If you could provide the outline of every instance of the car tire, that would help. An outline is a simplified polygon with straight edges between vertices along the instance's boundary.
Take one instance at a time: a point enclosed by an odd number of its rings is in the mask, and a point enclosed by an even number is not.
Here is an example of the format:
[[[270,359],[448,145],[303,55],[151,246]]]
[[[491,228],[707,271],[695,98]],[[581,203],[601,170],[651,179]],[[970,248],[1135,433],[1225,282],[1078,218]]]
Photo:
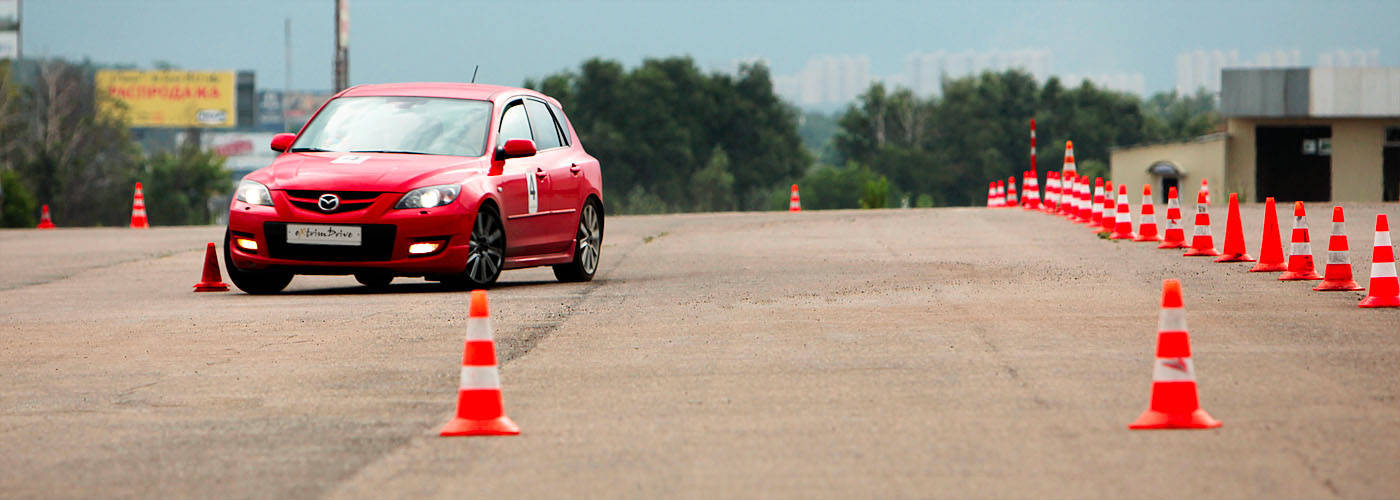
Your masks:
[[[481,206],[478,210],[472,228],[467,259],[462,273],[443,280],[443,284],[453,289],[468,289],[485,288],[495,283],[504,267],[505,250],[506,246],[504,226],[498,211],[494,205],[488,203]]]
[[[363,285],[371,289],[378,290],[386,289],[394,279],[393,274],[383,273],[356,273],[354,276],[356,280]]]
[[[257,295],[278,293],[285,289],[293,279],[294,275],[290,273],[271,271],[244,271],[235,266],[231,257],[229,236],[226,232],[224,243],[224,257],[225,269],[230,279],[236,287],[247,293]]]
[[[574,241],[574,259],[570,263],[552,266],[557,279],[562,282],[583,282],[590,281],[596,273],[601,251],[604,223],[604,217],[600,202],[590,198],[584,205],[580,213],[579,220]]]

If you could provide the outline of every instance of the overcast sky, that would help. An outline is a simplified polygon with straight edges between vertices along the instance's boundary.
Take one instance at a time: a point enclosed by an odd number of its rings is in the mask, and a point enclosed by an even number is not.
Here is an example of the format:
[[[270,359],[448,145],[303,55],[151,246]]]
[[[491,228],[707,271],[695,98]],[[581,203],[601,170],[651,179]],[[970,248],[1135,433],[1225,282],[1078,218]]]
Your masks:
[[[1051,50],[1054,74],[1143,73],[1149,93],[1174,86],[1176,54],[1197,49],[1236,49],[1244,61],[1267,49],[1301,50],[1304,65],[1315,64],[1318,53],[1340,49],[1379,49],[1381,65],[1400,67],[1400,1],[1138,1],[1008,2],[1004,1],[846,2],[755,1],[751,2],[476,2],[445,0],[350,0],[351,83],[470,80],[474,64],[482,65],[479,81],[509,85],[571,67],[595,55],[633,64],[652,56],[689,55],[705,68],[723,67],[736,58],[766,58],[776,74],[796,73],[813,55],[868,55],[874,76],[885,77],[901,73],[906,55],[918,51],[1010,50],[1042,48]],[[292,88],[328,89],[332,83],[333,0],[23,0],[23,44],[26,57],[54,56],[150,67],[154,61],[167,61],[186,69],[253,69],[262,88],[281,88],[285,79],[283,21],[292,21]]]

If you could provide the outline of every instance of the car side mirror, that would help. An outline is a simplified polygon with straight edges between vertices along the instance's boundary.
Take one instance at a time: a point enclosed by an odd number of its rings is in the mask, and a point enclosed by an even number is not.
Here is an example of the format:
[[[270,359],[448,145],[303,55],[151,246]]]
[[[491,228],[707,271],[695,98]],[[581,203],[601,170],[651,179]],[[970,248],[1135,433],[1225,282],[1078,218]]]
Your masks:
[[[533,141],[528,139],[508,139],[497,151],[495,156],[497,160],[504,160],[514,158],[535,156],[537,150]]]
[[[285,152],[291,145],[295,139],[296,135],[291,133],[279,133],[274,135],[271,142],[271,150],[278,152]]]

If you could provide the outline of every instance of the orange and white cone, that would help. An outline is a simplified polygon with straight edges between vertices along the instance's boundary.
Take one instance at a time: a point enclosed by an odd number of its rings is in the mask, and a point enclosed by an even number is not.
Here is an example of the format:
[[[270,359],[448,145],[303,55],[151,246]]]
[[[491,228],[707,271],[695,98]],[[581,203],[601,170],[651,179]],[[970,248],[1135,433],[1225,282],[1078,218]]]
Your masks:
[[[1347,235],[1345,229],[1345,219],[1343,208],[1339,206],[1334,206],[1332,232],[1329,240],[1327,261],[1323,281],[1312,290],[1319,291],[1354,291],[1363,290],[1354,279],[1351,265],[1349,259],[1349,247]]]
[[[1148,183],[1143,185],[1142,203],[1140,213],[1139,227],[1134,241],[1139,242],[1156,242],[1161,241],[1158,232],[1155,216],[1155,209],[1152,197],[1151,187]]]
[[[1116,228],[1116,221],[1117,213],[1112,181],[1105,182],[1105,193],[1103,207],[1100,222],[1101,232],[1110,232]]]
[[[1072,193],[1073,191],[1073,200],[1066,214],[1066,218],[1072,222],[1079,222],[1081,213],[1085,205],[1084,200],[1084,178],[1076,176],[1073,182]]]
[[[1283,281],[1308,280],[1320,280],[1323,278],[1316,274],[1313,261],[1313,253],[1311,248],[1309,227],[1303,202],[1295,201],[1294,223],[1289,251],[1287,271],[1278,278]]]
[[[495,435],[515,435],[520,433],[518,426],[505,414],[489,312],[487,293],[483,290],[474,290],[471,294],[467,332],[459,386],[456,416],[440,430],[440,436]]]
[[[1207,179],[1203,178],[1201,181],[1201,186],[1199,192],[1205,194],[1205,199],[1207,204],[1211,203],[1210,202],[1210,196],[1209,187]]]
[[[1257,263],[1249,272],[1282,272],[1288,270],[1282,248],[1279,226],[1277,220],[1277,214],[1273,197],[1267,197],[1265,204],[1265,221],[1262,234],[1260,256]]]
[[[133,205],[130,223],[130,228],[149,228],[145,206],[142,184],[139,182],[135,182],[135,191],[133,199]]]
[[[1242,230],[1242,218],[1240,212],[1237,193],[1230,193],[1226,233],[1222,255],[1213,262],[1252,262],[1256,260],[1247,253]]]
[[[1096,177],[1090,209],[1090,215],[1086,223],[1092,231],[1098,232],[1102,230],[1100,220],[1102,219],[1105,181],[1102,177]]]
[[[1129,429],[1204,429],[1221,427],[1222,423],[1200,408],[1180,284],[1178,280],[1170,279],[1164,281],[1155,360],[1152,391],[1149,409],[1130,425]]]
[[[1389,233],[1387,215],[1378,213],[1376,221],[1372,263],[1369,285],[1368,295],[1360,302],[1359,307],[1366,308],[1400,307],[1400,281],[1397,281],[1397,273],[1394,257],[1394,250]]]
[[[1126,185],[1120,184],[1117,197],[1116,206],[1115,224],[1110,239],[1134,239],[1133,228],[1131,220],[1131,209],[1126,191]]]
[[[1047,189],[1046,196],[1045,211],[1049,213],[1056,213],[1058,209],[1058,204],[1060,200],[1060,195],[1061,187],[1059,175],[1056,171],[1049,171],[1047,174]]]
[[[1076,218],[1076,222],[1082,224],[1088,223],[1092,212],[1091,195],[1091,186],[1087,177],[1081,177],[1080,188],[1080,206]]]
[[[37,224],[36,229],[54,229],[56,227],[51,218],[49,206],[46,204],[42,206],[40,222]]]
[[[1013,176],[1008,178],[1007,185],[1008,193],[1007,191],[1006,207],[1012,208],[1018,205],[1018,198],[1015,177]]]
[[[794,183],[791,188],[789,211],[792,212],[797,212],[801,211],[801,206],[798,185]]]
[[[1030,210],[1038,210],[1040,206],[1040,190],[1038,182],[1038,174],[1033,170],[1027,172],[1024,179],[1027,184],[1024,190],[1023,199],[1025,200],[1024,207]]]
[[[1006,192],[1004,182],[999,180],[996,183],[996,188],[995,207],[1002,208],[1006,206]]]
[[[206,254],[201,281],[194,285],[194,292],[210,292],[229,291],[229,284],[222,282],[222,277],[220,272],[215,243],[209,242],[206,248]]]
[[[1207,194],[1198,191],[1198,195],[1191,247],[1183,256],[1219,256],[1220,254],[1214,247],[1208,208]]]
[[[1058,207],[1060,214],[1068,216],[1072,215],[1071,210],[1077,206],[1073,201],[1078,192],[1074,186],[1078,177],[1072,142],[1067,140],[1066,143],[1065,155],[1062,167],[1061,175],[1063,182],[1061,191],[1062,195],[1062,199]]]
[[[989,186],[987,198],[987,202],[986,207],[991,208],[995,207],[995,182],[989,182]],[[790,205],[790,211],[791,209],[791,203]]]
[[[1168,195],[1166,216],[1167,222],[1163,242],[1156,248],[1163,249],[1168,249],[1187,248],[1184,235],[1184,230],[1180,223],[1182,217],[1180,207],[1177,188],[1173,186],[1168,189]]]

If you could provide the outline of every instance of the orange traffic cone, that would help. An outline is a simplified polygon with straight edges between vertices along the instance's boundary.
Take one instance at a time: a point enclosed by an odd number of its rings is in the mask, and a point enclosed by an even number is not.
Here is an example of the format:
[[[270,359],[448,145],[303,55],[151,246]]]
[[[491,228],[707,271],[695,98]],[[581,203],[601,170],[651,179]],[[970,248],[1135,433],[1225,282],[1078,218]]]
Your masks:
[[[1278,278],[1283,281],[1306,280],[1320,280],[1323,278],[1316,274],[1313,262],[1313,254],[1310,243],[1309,227],[1303,202],[1295,201],[1294,222],[1288,260],[1288,270]]]
[[[989,188],[987,197],[987,201],[986,208],[993,208],[995,199],[995,182],[989,182]],[[790,202],[790,211],[796,211],[791,209],[793,205]]]
[[[1229,209],[1227,217],[1227,230],[1224,244],[1223,255],[1216,259],[1215,262],[1252,262],[1256,260],[1247,253],[1242,232],[1242,220],[1239,209],[1237,193],[1230,193],[1229,200]]]
[[[230,286],[222,281],[217,254],[215,247],[215,243],[211,242],[207,244],[204,267],[201,281],[194,286],[194,292],[209,292],[228,291]]]
[[[1140,214],[1139,228],[1134,241],[1141,242],[1157,242],[1162,240],[1158,235],[1155,217],[1155,211],[1150,184],[1144,184]]]
[[[1006,202],[1006,206],[1009,208],[1014,207],[1018,205],[1018,198],[1015,177],[1008,177],[1007,183],[1008,189]]]
[[[1210,196],[1208,182],[1204,177],[1201,181],[1201,187],[1199,192],[1205,194],[1206,203],[1209,204],[1210,202]]]
[[[1126,185],[1120,184],[1117,196],[1115,222],[1112,234],[1110,236],[1111,239],[1131,239],[1134,237],[1131,219],[1131,209],[1126,191]]]
[[[130,228],[147,228],[149,227],[142,188],[142,184],[138,181],[135,185],[135,192],[133,202],[132,214],[130,224]]]
[[[1096,177],[1091,203],[1089,218],[1086,223],[1092,231],[1097,232],[1102,230],[1100,220],[1102,219],[1105,181],[1102,177]]]
[[[1207,194],[1198,192],[1198,198],[1191,247],[1183,256],[1219,256],[1220,254],[1214,247],[1208,210]]]
[[[39,229],[52,229],[56,228],[51,219],[49,206],[46,204],[42,206],[41,219],[36,228]]]
[[[1091,199],[1091,186],[1087,177],[1080,177],[1079,190],[1079,209],[1076,215],[1075,222],[1082,224],[1088,223],[1089,218],[1092,212]]]
[[[1060,182],[1059,173],[1052,171],[1047,171],[1047,180],[1046,197],[1044,205],[1044,210],[1048,213],[1056,213],[1060,197],[1060,191],[1061,187]]]
[[[1116,223],[1116,208],[1112,181],[1105,181],[1105,187],[1104,200],[1099,222],[1100,232],[1108,232],[1114,230]]]
[[[1323,282],[1312,290],[1319,291],[1351,291],[1364,290],[1355,282],[1349,259],[1349,246],[1344,224],[1345,220],[1343,208],[1335,205],[1333,213],[1333,220],[1332,233],[1329,240],[1328,255]]]
[[[1400,307],[1400,283],[1397,279],[1394,251],[1389,232],[1387,216],[1383,214],[1377,214],[1374,244],[1368,296],[1360,302],[1359,307],[1366,308],[1393,307]]]
[[[1130,425],[1129,429],[1170,429],[1174,428],[1201,429],[1221,427],[1222,423],[1200,408],[1199,404],[1180,284],[1178,280],[1168,279],[1163,282],[1162,307],[1159,319],[1156,359],[1153,372],[1153,385],[1149,409]]]
[[[995,207],[1002,208],[1006,207],[1006,193],[1004,181],[998,180],[996,183]]]
[[[791,187],[791,192],[789,210],[791,212],[797,212],[801,211],[800,199],[798,185],[794,183]]]
[[[1030,210],[1038,210],[1040,206],[1040,191],[1038,181],[1038,174],[1033,170],[1027,172],[1024,178],[1026,184],[1023,195],[1024,207]]]
[[[1274,199],[1273,197],[1267,197],[1265,205],[1265,222],[1261,240],[1261,254],[1257,264],[1249,272],[1281,272],[1287,270],[1281,244],[1280,233]]]
[[[1163,249],[1174,249],[1187,247],[1184,236],[1184,230],[1181,226],[1180,222],[1182,217],[1180,207],[1177,188],[1173,186],[1168,189],[1167,213],[1166,214],[1167,224],[1164,234],[1164,238],[1162,243],[1156,248]]]
[[[461,371],[456,417],[440,430],[440,436],[489,435],[515,435],[521,433],[518,427],[504,412],[502,395],[488,305],[487,293],[483,290],[474,290],[471,294],[466,340]]]

